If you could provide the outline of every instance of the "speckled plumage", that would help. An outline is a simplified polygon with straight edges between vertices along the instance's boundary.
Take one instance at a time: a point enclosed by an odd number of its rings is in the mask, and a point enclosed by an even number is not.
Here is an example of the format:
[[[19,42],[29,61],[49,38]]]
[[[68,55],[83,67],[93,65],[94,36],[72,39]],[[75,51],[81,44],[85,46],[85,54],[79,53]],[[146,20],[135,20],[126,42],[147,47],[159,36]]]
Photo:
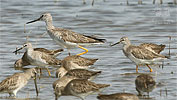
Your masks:
[[[22,48],[26,48],[26,53],[25,57],[26,55],[25,59],[29,62],[27,63],[30,63],[30,65],[39,66],[39,67],[52,66],[57,66],[61,64],[61,60],[59,60],[52,56],[44,52],[36,51],[34,50],[31,43],[25,43]],[[15,51],[15,52],[21,49],[20,47],[19,49]]]
[[[61,63],[61,67],[62,66],[66,69],[68,70],[73,69],[79,68],[80,69],[86,69],[90,66],[94,64],[98,59],[92,59],[83,57],[76,55],[72,55],[74,56],[68,56],[63,59]]]
[[[0,92],[3,93],[9,93],[9,96],[12,96],[12,93],[15,97],[16,95],[16,93],[22,88],[26,85],[31,77],[34,77],[37,72],[35,68],[30,68],[32,69],[28,69],[23,73],[15,73],[14,75],[10,76],[2,81],[0,84]]]
[[[153,62],[157,62],[161,61],[160,62],[164,60],[165,59],[167,59],[167,57],[156,53],[149,50],[145,48],[144,47],[131,45],[131,43],[127,37],[122,37],[119,42],[116,43],[111,46],[113,46],[117,44],[122,43],[123,45],[123,49],[122,49],[125,56],[129,58],[130,60],[136,64],[136,67],[137,65],[136,71],[138,71],[137,68],[138,70],[138,66],[143,65],[147,65],[150,70],[151,73],[152,71],[152,69],[148,66],[155,63]]]
[[[66,85],[66,86],[62,92],[61,90],[61,94],[65,95],[69,95],[78,97],[83,100],[84,100],[85,97],[91,94],[96,93],[101,91],[99,90],[107,87],[111,85],[107,84],[97,84],[93,82],[83,79],[75,79],[71,81]],[[57,97],[56,97],[56,100],[59,98]]]
[[[43,48],[34,48],[34,52],[35,51],[43,52],[54,57],[58,56],[63,50],[64,49],[50,50]],[[15,67],[21,67],[30,65],[30,64],[27,57],[27,52],[25,52],[21,59],[16,60],[14,66]]]
[[[86,69],[73,69],[68,71],[64,69],[65,70],[57,70],[56,75],[56,77],[60,78],[64,76],[73,76],[81,79],[85,79],[92,80],[98,75],[102,72],[100,71],[90,71]],[[60,69],[63,67],[58,68]]]
[[[41,17],[33,21],[27,22],[26,24],[32,23],[37,21],[41,21],[40,20],[45,22],[46,24],[46,28],[47,32],[52,39],[59,45],[63,48],[67,48],[68,49],[77,47],[82,46],[88,45],[99,44],[103,44],[105,41],[105,39],[100,39],[90,36],[88,36],[74,32],[70,30],[61,28],[54,27],[52,23],[52,17],[50,13],[45,13],[41,15]]]
[[[161,45],[163,44],[159,45],[151,43],[143,43],[139,45],[140,47],[145,48],[155,53],[160,54],[160,52],[164,50],[165,46],[166,45]]]
[[[116,93],[112,94],[100,94],[96,97],[100,100],[139,100],[139,99],[136,95],[129,93]]]

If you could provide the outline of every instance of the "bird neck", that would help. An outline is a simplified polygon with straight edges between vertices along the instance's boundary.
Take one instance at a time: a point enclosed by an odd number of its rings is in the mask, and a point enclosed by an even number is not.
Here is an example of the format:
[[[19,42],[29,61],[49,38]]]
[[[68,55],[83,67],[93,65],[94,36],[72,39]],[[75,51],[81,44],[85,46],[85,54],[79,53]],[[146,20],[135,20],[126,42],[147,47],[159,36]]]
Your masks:
[[[55,28],[52,23],[52,20],[48,20],[44,22],[47,24],[46,25],[46,29],[49,30]]]
[[[28,49],[26,50],[28,55],[31,55],[34,50],[31,46],[30,48],[26,48]]]
[[[59,70],[59,78],[62,78],[67,72],[67,71],[64,67],[60,67]]]

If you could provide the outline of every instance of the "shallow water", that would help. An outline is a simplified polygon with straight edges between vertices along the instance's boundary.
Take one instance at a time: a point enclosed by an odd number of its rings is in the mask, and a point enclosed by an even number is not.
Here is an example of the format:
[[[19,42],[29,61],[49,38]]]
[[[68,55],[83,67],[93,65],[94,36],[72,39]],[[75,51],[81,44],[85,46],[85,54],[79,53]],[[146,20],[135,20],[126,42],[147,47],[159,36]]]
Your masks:
[[[177,97],[177,86],[176,88],[177,80],[177,32],[177,9],[175,5],[167,3],[174,0],[164,1],[164,5],[155,4],[153,6],[151,0],[144,0],[142,5],[137,5],[137,0],[129,0],[130,5],[126,5],[126,0],[107,0],[104,2],[101,0],[96,0],[94,6],[91,6],[91,0],[86,0],[88,4],[83,5],[81,0],[58,0],[1,0],[1,6],[0,13],[1,17],[0,26],[0,48],[0,69],[1,67],[0,76],[0,80],[4,79],[8,76],[21,71],[17,70],[14,70],[13,66],[14,62],[22,56],[22,54],[18,55],[12,53],[16,47],[20,47],[26,40],[27,34],[29,37],[28,41],[32,43],[34,47],[43,47],[49,49],[55,49],[60,48],[47,34],[41,38],[42,34],[46,32],[44,22],[39,22],[27,25],[26,26],[26,33],[24,33],[24,24],[28,21],[38,18],[42,12],[49,12],[52,14],[55,26],[70,29],[77,32],[89,35],[95,35],[99,37],[107,39],[107,43],[99,46],[87,47],[90,51],[83,57],[96,58],[100,58],[91,69],[95,70],[99,70],[103,71],[101,75],[97,77],[94,81],[98,83],[104,83],[111,84],[111,86],[103,91],[103,93],[107,94],[119,92],[127,92],[137,94],[134,82],[137,75],[135,72],[135,66],[129,59],[125,57],[121,50],[121,44],[111,48],[108,44],[116,42],[123,36],[128,36],[132,43],[133,44],[137,45],[144,42],[149,42],[159,44],[164,44],[167,46],[162,53],[164,55],[168,55],[169,36],[171,36],[171,58],[165,61],[163,70],[157,66],[153,67],[154,72],[150,73],[147,67],[139,67],[139,73],[149,73],[155,78],[158,85],[154,91],[150,93],[151,99],[149,100],[175,100]],[[52,78],[44,77],[37,83],[40,88],[40,93],[38,98],[36,95],[32,79],[23,89],[18,92],[16,100],[22,100],[26,98],[30,98],[33,100],[49,100],[54,99],[52,84],[57,78]],[[79,100],[75,97],[70,96],[68,97],[61,97],[61,100]],[[86,100],[97,100],[95,95],[86,96]],[[67,49],[57,58],[61,59],[67,56]],[[77,54],[83,50],[77,49],[71,50],[72,54]],[[9,94],[0,94],[0,99],[4,99]],[[46,72],[44,76],[48,76]],[[165,90],[167,90],[167,96],[165,91]],[[32,65],[27,67],[33,67]],[[53,76],[55,74],[53,70]]]

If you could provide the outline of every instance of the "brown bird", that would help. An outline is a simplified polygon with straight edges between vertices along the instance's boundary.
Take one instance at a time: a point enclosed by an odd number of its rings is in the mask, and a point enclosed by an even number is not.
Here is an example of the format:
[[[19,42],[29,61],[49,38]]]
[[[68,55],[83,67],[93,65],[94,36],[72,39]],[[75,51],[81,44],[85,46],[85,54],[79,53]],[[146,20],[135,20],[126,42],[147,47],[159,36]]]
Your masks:
[[[34,48],[34,51],[38,51],[43,52],[54,57],[57,57],[63,50],[64,49],[50,50],[43,48]],[[19,59],[15,61],[14,67],[22,67],[30,65],[30,64],[27,58],[27,52],[25,52],[22,57],[22,58]]]
[[[156,62],[161,62],[168,58],[169,57],[152,52],[152,50],[149,50],[140,46],[136,46],[132,45],[129,39],[127,38],[129,37],[122,37],[119,42],[116,43],[110,46],[113,46],[117,44],[122,43],[123,45],[123,49],[122,49],[125,56],[129,58],[130,60],[136,64],[136,72],[138,72],[138,67],[141,65],[146,65],[150,70],[151,73],[152,71],[152,70],[149,65],[151,65],[155,63]]]
[[[75,79],[71,81],[66,85],[67,86],[59,89],[61,90],[55,90],[55,100],[59,100],[58,99],[61,95],[70,96],[74,96],[78,97],[83,100],[84,100],[85,97],[91,94],[96,93],[101,91],[101,89],[105,88],[111,85],[107,84],[97,84],[93,82],[89,81],[85,79]]]
[[[57,74],[56,72],[56,77],[61,78],[64,76],[73,76],[78,78],[79,79],[84,79],[93,80],[94,78],[100,74],[101,74],[101,71],[90,71],[86,69],[74,69],[67,71],[66,69],[64,73],[63,70],[61,71],[63,72],[57,72],[59,73],[63,73],[61,76],[61,74]]]
[[[0,84],[0,93],[9,93],[9,96],[13,96],[16,97],[16,93],[27,84],[29,80],[37,74],[37,72],[35,68],[30,68],[32,69],[28,69],[23,73],[15,73],[14,75],[10,76],[3,80]]]
[[[155,87],[156,89],[156,83],[154,79],[152,79],[154,78],[149,75],[147,74],[142,74],[138,76],[137,77],[135,81],[136,89],[141,97],[143,92],[147,92],[147,93],[149,97],[149,92],[151,92]]]
[[[14,53],[24,48],[25,48],[27,53],[26,52],[26,57],[29,64],[30,62],[30,65],[38,66],[39,68],[44,67],[47,69],[49,76],[51,76],[51,74],[48,68],[48,66],[59,67],[61,63],[61,60],[57,59],[54,57],[48,54],[43,52],[37,51],[34,50],[31,43],[27,42],[29,43],[25,43],[23,46],[23,47],[20,48],[15,51],[14,52]]]

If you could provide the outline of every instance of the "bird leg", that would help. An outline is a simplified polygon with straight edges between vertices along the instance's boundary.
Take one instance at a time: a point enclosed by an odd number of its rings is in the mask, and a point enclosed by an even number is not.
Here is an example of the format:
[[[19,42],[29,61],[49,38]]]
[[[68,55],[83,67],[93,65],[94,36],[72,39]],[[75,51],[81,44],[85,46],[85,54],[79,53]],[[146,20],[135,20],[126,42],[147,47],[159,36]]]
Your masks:
[[[78,54],[76,55],[80,55],[79,56],[84,54],[88,52],[88,49],[85,48],[81,46],[77,46],[80,48],[86,51]]]
[[[147,63],[146,65],[150,70],[151,73],[153,71]]]
[[[138,74],[138,65],[136,65],[136,71]]]
[[[94,4],[94,0],[92,0],[92,7]]]
[[[83,4],[86,4],[85,0],[83,0]]]
[[[45,69],[48,71],[48,75],[51,76],[51,74],[48,68]]]

